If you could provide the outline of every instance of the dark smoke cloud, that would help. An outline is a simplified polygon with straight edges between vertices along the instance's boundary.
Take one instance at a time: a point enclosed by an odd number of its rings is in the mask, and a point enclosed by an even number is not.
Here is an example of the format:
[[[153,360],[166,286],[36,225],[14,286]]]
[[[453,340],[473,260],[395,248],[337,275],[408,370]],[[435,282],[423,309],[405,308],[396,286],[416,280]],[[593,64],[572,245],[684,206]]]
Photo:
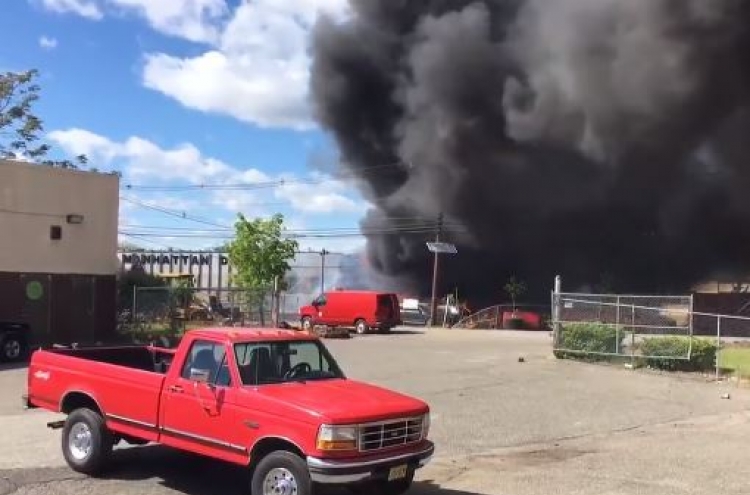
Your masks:
[[[433,222],[440,212],[445,213],[446,238],[459,246],[459,255],[444,259],[443,291],[456,288],[483,303],[501,299],[504,282],[512,272],[526,280],[540,298],[548,294],[555,273],[563,275],[567,288],[611,280],[618,290],[661,292],[686,289],[693,281],[718,274],[743,275],[750,272],[750,202],[746,200],[750,179],[750,2],[739,0],[413,0],[352,0],[352,17],[341,24],[322,18],[314,31],[311,88],[319,122],[333,134],[347,166],[363,180],[363,193],[375,206],[362,223],[369,230],[412,225],[419,219]],[[429,234],[368,235],[368,254],[371,265],[384,275],[406,277],[428,294],[432,266],[424,244]]]

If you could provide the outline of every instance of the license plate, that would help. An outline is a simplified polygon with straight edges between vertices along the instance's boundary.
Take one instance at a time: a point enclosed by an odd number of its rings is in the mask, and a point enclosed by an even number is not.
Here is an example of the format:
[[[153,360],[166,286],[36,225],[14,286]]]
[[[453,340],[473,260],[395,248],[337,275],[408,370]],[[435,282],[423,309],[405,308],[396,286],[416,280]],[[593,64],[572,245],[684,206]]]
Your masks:
[[[395,467],[392,467],[389,472],[388,481],[398,480],[406,477],[407,473],[408,466],[406,464]]]

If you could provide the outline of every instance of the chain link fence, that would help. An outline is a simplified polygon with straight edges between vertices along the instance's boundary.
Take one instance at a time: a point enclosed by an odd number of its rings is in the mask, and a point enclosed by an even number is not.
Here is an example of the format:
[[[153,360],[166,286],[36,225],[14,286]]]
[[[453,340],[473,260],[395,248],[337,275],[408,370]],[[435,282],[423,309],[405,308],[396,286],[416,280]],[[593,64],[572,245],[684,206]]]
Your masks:
[[[554,330],[554,350],[559,353],[581,354],[591,356],[615,356],[644,357],[658,359],[690,359],[692,347],[692,338],[683,352],[660,355],[662,347],[656,339],[667,337],[692,337],[692,296],[608,295],[573,293],[553,293],[552,325]]]
[[[135,341],[150,341],[166,338],[172,340],[191,328],[222,326],[263,327],[275,326],[278,322],[280,296],[271,289],[250,290],[234,288],[166,287],[135,287],[131,308],[123,308],[119,316],[118,333],[129,334]]]

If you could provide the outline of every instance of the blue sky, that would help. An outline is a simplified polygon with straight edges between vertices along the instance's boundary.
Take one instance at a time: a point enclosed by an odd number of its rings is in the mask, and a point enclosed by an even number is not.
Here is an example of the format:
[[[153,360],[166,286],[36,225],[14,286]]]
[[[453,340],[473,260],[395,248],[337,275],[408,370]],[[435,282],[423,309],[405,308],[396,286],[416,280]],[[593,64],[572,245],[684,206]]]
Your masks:
[[[208,247],[222,242],[219,226],[230,225],[239,211],[251,217],[283,212],[289,228],[297,231],[347,227],[356,228],[367,207],[354,185],[335,177],[324,176],[310,162],[335,162],[336,146],[318,129],[310,117],[307,99],[308,60],[306,51],[310,26],[321,12],[339,18],[346,16],[346,0],[233,0],[6,0],[0,22],[0,71],[37,68],[41,73],[42,98],[35,107],[57,156],[86,153],[92,167],[122,171],[121,232],[150,235],[138,241],[142,246]],[[364,242],[359,236],[330,239],[300,238],[302,248],[356,251]],[[262,183],[262,188],[203,189],[173,188],[206,184],[236,185]],[[202,224],[155,211],[143,204],[205,220]],[[176,237],[175,233],[210,237]]]

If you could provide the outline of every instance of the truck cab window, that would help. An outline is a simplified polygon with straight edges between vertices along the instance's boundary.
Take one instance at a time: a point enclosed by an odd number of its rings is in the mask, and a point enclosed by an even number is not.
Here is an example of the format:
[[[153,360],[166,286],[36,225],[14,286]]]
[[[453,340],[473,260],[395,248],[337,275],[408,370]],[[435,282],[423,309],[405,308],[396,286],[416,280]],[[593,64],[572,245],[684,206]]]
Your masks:
[[[212,342],[196,340],[192,345],[188,356],[183,367],[181,377],[187,380],[196,380],[196,374],[203,372],[208,373],[207,382],[218,386],[227,386],[231,385],[231,379],[225,347],[223,345]]]
[[[333,358],[324,348],[314,341],[249,343],[235,345],[235,356],[243,385],[260,385],[298,381],[331,379],[344,377]]]

